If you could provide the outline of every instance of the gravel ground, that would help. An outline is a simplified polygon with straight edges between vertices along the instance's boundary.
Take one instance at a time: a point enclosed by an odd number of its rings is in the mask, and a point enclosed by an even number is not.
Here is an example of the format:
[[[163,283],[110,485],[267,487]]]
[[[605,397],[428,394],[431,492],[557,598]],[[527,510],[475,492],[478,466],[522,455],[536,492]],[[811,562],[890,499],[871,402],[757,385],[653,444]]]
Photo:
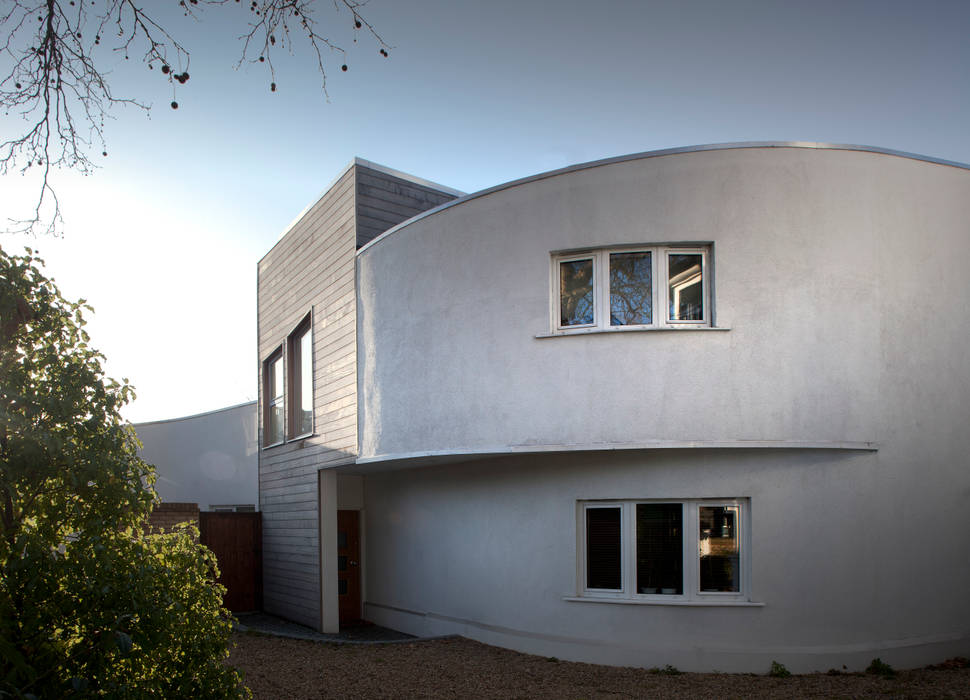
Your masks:
[[[865,674],[818,674],[776,678],[765,676],[725,674],[663,674],[646,670],[564,662],[510,651],[461,638],[455,638],[388,644],[339,644],[237,632],[230,662],[242,672],[256,699],[349,698],[530,698],[563,700],[605,698],[970,698],[970,670],[965,662],[945,664],[950,667],[899,672],[892,680]]]

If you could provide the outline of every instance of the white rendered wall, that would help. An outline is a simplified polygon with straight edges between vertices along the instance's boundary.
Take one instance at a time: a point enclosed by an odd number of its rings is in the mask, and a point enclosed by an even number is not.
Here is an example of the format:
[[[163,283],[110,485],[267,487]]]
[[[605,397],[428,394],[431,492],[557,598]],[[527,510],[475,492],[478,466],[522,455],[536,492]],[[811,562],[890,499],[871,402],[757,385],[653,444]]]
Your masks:
[[[634,160],[552,176],[468,200],[396,230],[358,253],[359,471],[420,465],[422,456],[578,450],[577,454],[535,455],[365,476],[368,619],[411,631],[454,632],[542,654],[618,664],[764,672],[773,658],[798,671],[864,667],[875,656],[902,667],[970,653],[970,570],[965,533],[970,531],[970,313],[970,173],[965,169],[872,152],[789,148],[756,148],[685,153]],[[575,591],[576,501],[594,498],[692,498],[748,497],[752,511],[754,608],[709,608],[564,602]],[[716,325],[727,331],[658,331],[536,338],[550,331],[550,251],[665,242],[712,242]]]
[[[458,204],[385,235],[358,254],[359,459],[363,461],[426,453],[506,452],[510,449],[625,447],[657,443],[878,443],[927,412],[940,413],[937,388],[963,400],[970,390],[966,353],[957,351],[970,335],[966,273],[970,259],[970,171],[869,152],[780,148],[696,152],[649,158],[581,170],[516,186]],[[712,241],[717,325],[731,330],[615,333],[536,339],[550,330],[550,252],[599,246]]]
[[[970,610],[965,583],[970,575],[965,536],[966,517],[953,511],[958,500],[943,482],[919,489],[919,474],[904,479],[876,453],[853,450],[660,450],[523,456],[366,475],[366,619],[419,635],[458,634],[531,653],[587,662],[652,667],[671,664],[682,670],[766,673],[775,659],[797,673],[834,668],[864,669],[875,656],[899,668],[934,663],[970,651]],[[762,607],[712,607],[564,601],[577,593],[576,502],[583,499],[698,498],[748,497],[751,511],[751,599]]]
[[[135,424],[134,428],[143,445],[140,456],[156,467],[157,477],[155,487],[162,501],[198,503],[203,511],[214,505],[258,505],[257,460],[257,420],[256,401],[189,417]]]

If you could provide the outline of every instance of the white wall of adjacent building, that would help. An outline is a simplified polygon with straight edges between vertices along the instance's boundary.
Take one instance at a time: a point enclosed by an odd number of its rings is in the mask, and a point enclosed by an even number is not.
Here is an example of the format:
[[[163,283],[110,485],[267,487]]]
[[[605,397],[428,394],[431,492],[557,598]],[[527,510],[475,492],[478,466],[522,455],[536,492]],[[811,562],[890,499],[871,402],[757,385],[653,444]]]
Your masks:
[[[162,501],[198,503],[201,510],[210,510],[218,506],[251,506],[258,509],[258,454],[256,401],[192,416],[135,424],[134,428],[143,446],[139,453],[142,458],[156,467],[157,478],[155,487]]]

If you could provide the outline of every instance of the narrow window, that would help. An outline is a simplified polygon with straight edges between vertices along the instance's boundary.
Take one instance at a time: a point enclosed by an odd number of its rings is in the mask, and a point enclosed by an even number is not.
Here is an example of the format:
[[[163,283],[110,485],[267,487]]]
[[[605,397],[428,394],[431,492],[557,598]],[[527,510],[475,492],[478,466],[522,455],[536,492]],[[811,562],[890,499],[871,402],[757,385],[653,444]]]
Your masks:
[[[569,326],[590,325],[594,323],[594,281],[593,258],[565,261],[560,263],[560,325],[564,327]]]
[[[704,592],[719,592],[738,593],[740,589],[739,505],[724,505],[710,506],[702,505],[698,507],[699,530],[699,591]]]
[[[683,595],[683,506],[679,503],[639,503],[636,507],[636,561],[637,593],[644,594]]]
[[[650,252],[624,252],[609,254],[610,290],[610,324],[614,326],[625,325],[650,325],[652,321],[652,256]]]
[[[621,508],[617,506],[610,507],[586,507],[586,587],[590,589],[622,590],[622,580]]]
[[[669,253],[668,257],[669,321],[704,321],[703,254]]]
[[[284,400],[283,359],[281,350],[277,350],[264,364],[264,395],[265,405],[264,428],[264,445],[271,445],[282,442],[284,435]]]
[[[313,408],[312,333],[309,315],[289,337],[287,343],[289,355],[290,379],[290,438],[313,434]]]

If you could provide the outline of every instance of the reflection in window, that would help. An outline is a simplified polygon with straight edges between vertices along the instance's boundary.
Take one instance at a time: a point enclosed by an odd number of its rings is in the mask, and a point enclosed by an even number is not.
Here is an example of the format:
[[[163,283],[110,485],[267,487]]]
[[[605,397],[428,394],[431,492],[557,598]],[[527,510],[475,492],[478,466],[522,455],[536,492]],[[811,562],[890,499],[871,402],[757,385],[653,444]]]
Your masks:
[[[652,323],[652,261],[650,252],[631,252],[629,253],[613,253],[609,255],[610,289],[610,324],[615,326],[620,325],[648,325]]]
[[[621,507],[588,507],[586,511],[586,537],[587,557],[586,562],[587,574],[586,587],[592,589],[621,590]]]
[[[594,321],[593,266],[593,259],[585,259],[564,262],[560,262],[560,326],[591,325]]]
[[[641,503],[636,505],[636,557],[637,593],[644,594],[682,595],[683,591],[683,506],[679,503]]]
[[[670,253],[668,257],[669,305],[669,320],[674,321],[700,321],[704,320],[703,297],[703,256],[699,254],[678,254]]]
[[[290,350],[290,364],[293,374],[291,384],[291,437],[311,434],[313,429],[313,387],[312,364],[312,335],[309,317],[300,326],[289,338],[288,343]]]
[[[283,395],[284,391],[283,368],[282,352],[278,352],[267,361],[264,368],[266,387],[265,391],[266,411],[264,428],[265,432],[264,444],[270,445],[283,441],[284,429],[284,410]]]
[[[740,592],[740,551],[738,535],[739,507],[730,505],[722,506],[702,506],[698,508],[699,524],[700,592]]]

